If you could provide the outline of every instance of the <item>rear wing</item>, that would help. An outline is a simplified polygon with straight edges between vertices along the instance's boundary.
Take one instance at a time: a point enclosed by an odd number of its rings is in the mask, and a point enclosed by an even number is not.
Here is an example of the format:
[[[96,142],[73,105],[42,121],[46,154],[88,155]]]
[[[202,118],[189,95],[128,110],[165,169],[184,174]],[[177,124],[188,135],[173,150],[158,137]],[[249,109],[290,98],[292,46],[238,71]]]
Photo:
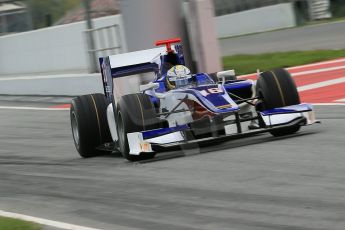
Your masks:
[[[114,78],[127,76],[136,74],[141,73],[158,71],[160,66],[160,56],[166,54],[166,49],[167,48],[163,47],[156,48],[138,51],[120,54],[108,56],[109,57],[103,57],[99,59],[100,63],[101,69],[106,68],[111,69],[111,77]],[[171,48],[181,57],[183,57],[182,49],[181,45],[175,45]],[[108,62],[106,66],[103,64],[106,58]]]
[[[154,63],[154,59],[158,58],[160,55],[165,53],[165,49],[166,48],[162,47],[157,48],[145,50],[133,52],[121,54],[109,56],[109,61],[110,67],[112,71],[112,76],[113,78],[126,76],[153,71],[157,71],[159,67],[158,63]]]
[[[104,92],[109,101],[113,101],[114,95],[114,80],[118,78],[151,72],[157,73],[160,68],[162,63],[161,56],[166,54],[166,49],[167,48],[163,47],[156,48],[138,51],[126,53],[99,58],[104,88]],[[182,45],[172,45],[172,49],[176,52],[179,58],[183,59]],[[124,79],[119,81],[124,83]]]

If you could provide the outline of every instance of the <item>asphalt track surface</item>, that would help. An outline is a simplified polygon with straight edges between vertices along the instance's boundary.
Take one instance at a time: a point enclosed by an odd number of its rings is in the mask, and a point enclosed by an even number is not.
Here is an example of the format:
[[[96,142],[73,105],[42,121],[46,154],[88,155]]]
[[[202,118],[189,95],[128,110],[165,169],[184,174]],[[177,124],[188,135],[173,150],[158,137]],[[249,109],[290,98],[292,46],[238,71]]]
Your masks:
[[[219,40],[219,43],[222,56],[238,54],[254,54],[272,52],[279,52],[301,50],[333,49],[345,49],[345,21],[321,24],[299,27],[268,32],[234,37]]]
[[[316,106],[316,113],[322,124],[303,128],[300,133],[282,138],[275,138],[267,134],[227,142],[217,145],[165,153],[150,161],[139,163],[129,163],[116,153],[91,159],[81,159],[75,150],[71,136],[68,110],[58,111],[53,109],[66,109],[71,98],[67,97],[35,96],[0,96],[0,210],[22,214],[82,226],[92,227],[96,229],[307,229],[344,229],[345,199],[344,126],[345,94],[343,86],[345,81],[345,58],[287,69],[293,76],[300,91],[302,101],[333,104],[330,106]],[[256,80],[255,74],[240,77]],[[46,227],[47,230],[52,230],[57,228]]]
[[[117,154],[88,159],[81,159],[75,150],[71,136],[68,111],[45,111],[0,109],[0,209],[13,212],[100,229],[178,229],[291,229],[296,230],[345,229],[345,106],[316,106],[316,114],[323,124],[304,127],[300,133],[282,138],[275,138],[267,134],[226,142],[219,145],[165,153],[154,160],[142,163],[129,163]],[[5,106],[23,106],[23,102],[7,100]],[[32,102],[26,106],[46,107],[51,104]]]

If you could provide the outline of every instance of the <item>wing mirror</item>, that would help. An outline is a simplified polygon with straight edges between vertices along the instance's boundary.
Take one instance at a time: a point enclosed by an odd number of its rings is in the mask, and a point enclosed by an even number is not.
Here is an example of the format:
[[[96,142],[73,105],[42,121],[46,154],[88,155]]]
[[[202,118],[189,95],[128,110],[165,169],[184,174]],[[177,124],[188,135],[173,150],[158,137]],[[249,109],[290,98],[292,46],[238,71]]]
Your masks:
[[[231,80],[236,80],[235,71],[236,70],[227,70],[225,71],[217,72],[217,77],[220,82],[221,80],[221,84],[224,84],[226,81]]]

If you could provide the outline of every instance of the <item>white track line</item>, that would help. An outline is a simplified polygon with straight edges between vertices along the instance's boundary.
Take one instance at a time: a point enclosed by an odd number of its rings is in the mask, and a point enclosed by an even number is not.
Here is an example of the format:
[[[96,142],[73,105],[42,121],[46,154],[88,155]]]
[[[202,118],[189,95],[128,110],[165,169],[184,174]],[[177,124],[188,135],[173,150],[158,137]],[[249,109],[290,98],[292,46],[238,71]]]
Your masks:
[[[337,102],[345,102],[345,98],[341,99],[335,101]]]
[[[332,71],[336,70],[345,69],[345,66],[338,66],[336,67],[324,68],[320,69],[305,71],[294,73],[291,74],[293,77],[303,75],[318,73]]]
[[[98,73],[94,74],[69,74],[57,75],[39,76],[25,76],[19,77],[21,76],[15,77],[0,77],[0,81],[4,81],[21,80],[36,80],[47,79],[51,79],[70,78],[77,78],[96,77],[100,77],[100,74]]]
[[[344,58],[342,59],[338,59],[329,61],[321,62],[310,64],[309,64],[298,66],[286,68],[288,70],[292,70],[302,68],[312,67],[317,66],[329,64],[339,63],[344,62],[345,64],[345,60]]]
[[[343,83],[345,82],[345,77],[340,78],[334,79],[332,80],[324,81],[312,84],[302,86],[298,87],[298,90],[299,92],[309,90],[318,88],[332,85],[336,84]]]
[[[16,213],[8,212],[1,210],[0,211],[0,216],[18,219],[26,221],[34,222],[39,224],[53,227],[66,230],[101,230],[99,229],[87,227],[71,224],[46,219],[34,217]]]
[[[47,111],[67,111],[71,109],[68,108],[48,108],[32,107],[24,107],[8,106],[0,106],[0,109],[15,110],[30,110]]]
[[[292,77],[296,77],[296,76],[312,74],[324,72],[332,71],[336,70],[345,69],[345,65],[341,65],[343,66],[338,66],[334,67],[324,68],[312,70],[304,71],[293,73],[291,73]],[[250,77],[256,74],[254,73],[250,74],[249,74],[238,76],[239,79],[243,78]]]

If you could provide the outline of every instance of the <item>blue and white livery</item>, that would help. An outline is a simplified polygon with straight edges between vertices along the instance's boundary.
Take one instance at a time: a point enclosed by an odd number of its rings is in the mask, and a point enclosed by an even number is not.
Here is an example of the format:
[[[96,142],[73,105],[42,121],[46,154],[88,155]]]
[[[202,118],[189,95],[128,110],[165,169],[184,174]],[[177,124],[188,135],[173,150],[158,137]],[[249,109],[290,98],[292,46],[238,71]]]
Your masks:
[[[268,132],[275,136],[287,135],[297,132],[301,126],[308,125],[318,122],[315,118],[312,106],[308,104],[301,104],[295,85],[290,75],[282,69],[260,73],[256,84],[250,80],[237,80],[233,69],[216,73],[198,73],[194,74],[186,67],[181,44],[171,45],[175,43],[179,43],[181,39],[171,39],[163,41],[159,41],[155,44],[167,46],[100,58],[100,63],[107,107],[106,111],[107,125],[103,127],[110,131],[111,141],[107,143],[102,143],[95,149],[112,150],[117,149],[122,152],[123,156],[132,161],[145,159],[153,157],[157,152],[194,143],[203,144],[216,141],[223,141],[233,138],[264,132]]]

